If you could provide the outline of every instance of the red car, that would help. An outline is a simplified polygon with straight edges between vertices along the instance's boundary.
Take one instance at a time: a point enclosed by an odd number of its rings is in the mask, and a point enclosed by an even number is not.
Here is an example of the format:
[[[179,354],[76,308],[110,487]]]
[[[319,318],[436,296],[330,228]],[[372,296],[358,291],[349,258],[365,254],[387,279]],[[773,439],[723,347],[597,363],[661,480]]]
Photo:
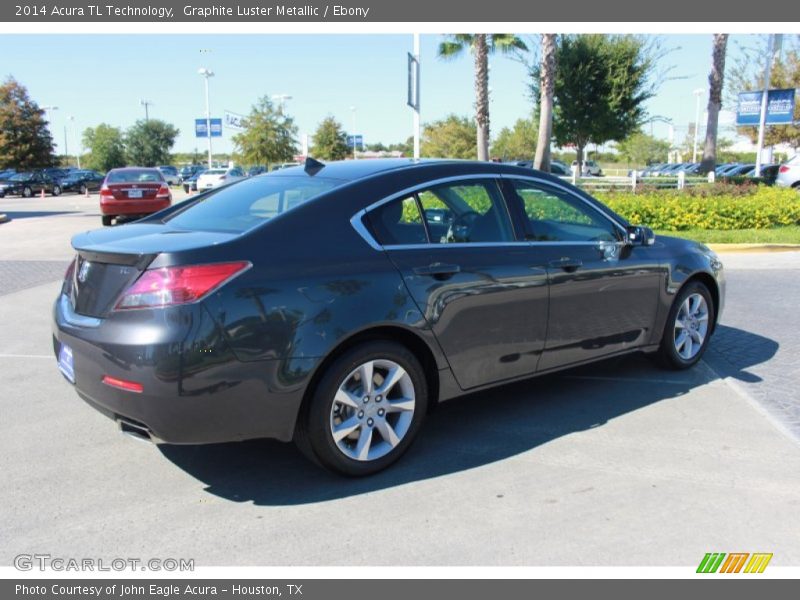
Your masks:
[[[116,217],[123,217],[138,218],[159,211],[171,205],[172,197],[169,187],[160,171],[154,168],[129,167],[110,170],[107,174],[100,190],[100,207],[102,215],[102,222],[104,226],[110,226]]]

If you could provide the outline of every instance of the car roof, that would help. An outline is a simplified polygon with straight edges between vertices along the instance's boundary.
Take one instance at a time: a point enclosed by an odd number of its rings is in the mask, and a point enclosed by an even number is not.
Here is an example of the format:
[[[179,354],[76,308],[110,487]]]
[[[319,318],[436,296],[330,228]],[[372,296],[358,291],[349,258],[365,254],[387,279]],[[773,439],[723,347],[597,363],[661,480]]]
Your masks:
[[[140,171],[145,170],[154,171],[158,171],[158,169],[154,167],[138,167],[132,166],[130,167],[124,167],[111,169],[111,171],[117,172],[132,171]]]
[[[320,161],[323,167],[314,174],[321,177],[346,181],[353,181],[382,173],[426,165],[467,164],[474,164],[484,166],[500,164],[495,163],[446,159],[417,159],[409,158],[387,159],[370,159],[335,161],[330,162]],[[301,165],[289,167],[274,171],[274,176],[290,176],[305,175],[305,165]]]

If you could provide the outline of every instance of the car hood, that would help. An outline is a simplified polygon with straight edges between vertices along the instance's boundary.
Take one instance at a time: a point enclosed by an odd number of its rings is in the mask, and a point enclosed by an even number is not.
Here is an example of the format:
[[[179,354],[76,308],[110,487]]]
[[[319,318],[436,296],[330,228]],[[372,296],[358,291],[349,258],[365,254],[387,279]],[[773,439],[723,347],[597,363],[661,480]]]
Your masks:
[[[660,245],[669,249],[674,253],[679,255],[693,252],[703,254],[710,257],[714,257],[717,255],[707,246],[699,242],[682,238],[662,235],[657,235],[655,244]]]
[[[71,243],[75,249],[102,253],[148,255],[177,252],[226,243],[236,238],[239,234],[234,233],[199,231],[190,231],[175,229],[163,224],[153,223],[134,224],[88,231],[74,236]]]

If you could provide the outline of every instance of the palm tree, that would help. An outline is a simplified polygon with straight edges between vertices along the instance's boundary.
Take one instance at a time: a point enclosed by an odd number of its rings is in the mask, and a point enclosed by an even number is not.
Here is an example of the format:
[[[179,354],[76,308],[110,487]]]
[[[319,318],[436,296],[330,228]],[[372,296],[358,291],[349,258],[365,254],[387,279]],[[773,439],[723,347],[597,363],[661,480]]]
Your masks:
[[[538,138],[534,163],[534,168],[548,172],[550,171],[550,151],[553,122],[553,101],[556,72],[556,34],[542,34],[542,52],[539,89],[540,99]]]
[[[478,160],[488,160],[490,126],[489,111],[489,77],[488,56],[496,50],[506,53],[516,50],[527,50],[526,46],[520,38],[511,34],[452,34],[439,45],[438,54],[440,58],[449,59],[457,57],[465,50],[470,50],[474,55],[476,107],[477,141]]]
[[[714,170],[716,164],[718,122],[722,101],[722,94],[724,82],[724,74],[728,34],[715,34],[713,39],[712,66],[709,76],[709,98],[707,110],[708,114],[704,150],[700,170],[703,174]]]

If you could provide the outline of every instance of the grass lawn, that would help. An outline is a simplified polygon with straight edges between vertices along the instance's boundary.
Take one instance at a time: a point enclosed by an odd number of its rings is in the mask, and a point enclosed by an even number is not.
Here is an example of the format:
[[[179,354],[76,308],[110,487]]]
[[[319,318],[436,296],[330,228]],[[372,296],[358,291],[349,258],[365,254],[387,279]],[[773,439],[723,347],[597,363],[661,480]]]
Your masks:
[[[667,231],[657,230],[656,234],[690,239],[705,243],[744,243],[787,244],[800,244],[800,225],[794,225],[768,229],[720,230],[699,230]]]

